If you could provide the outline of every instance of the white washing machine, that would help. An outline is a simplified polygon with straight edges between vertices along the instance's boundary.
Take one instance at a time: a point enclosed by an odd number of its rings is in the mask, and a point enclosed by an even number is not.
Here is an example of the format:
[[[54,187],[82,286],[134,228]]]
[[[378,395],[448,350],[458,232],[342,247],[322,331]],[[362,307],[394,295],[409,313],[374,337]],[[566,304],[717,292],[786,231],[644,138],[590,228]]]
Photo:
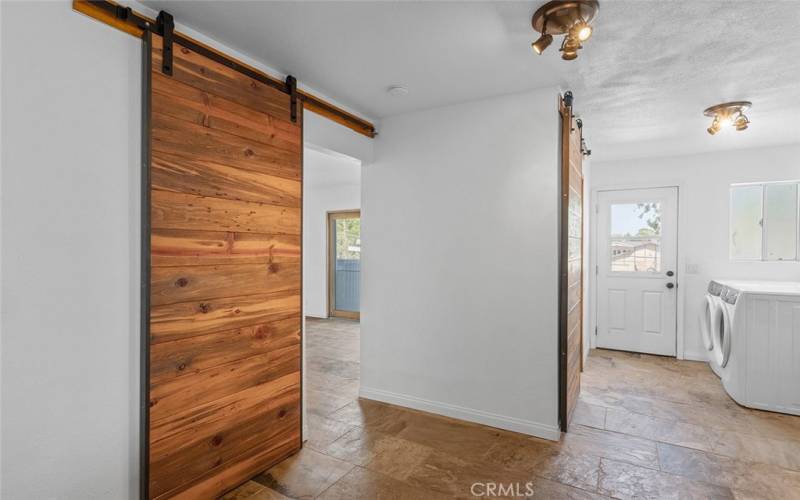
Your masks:
[[[711,315],[709,331],[711,338],[710,366],[719,377],[727,393],[741,405],[764,410],[800,415],[800,282],[738,281],[718,280],[709,285],[709,289],[719,289],[719,306],[716,314]]]
[[[723,287],[715,281],[711,281],[707,289],[707,293],[704,295],[699,317],[700,328],[703,345],[706,350],[706,355],[710,358],[713,347],[713,341],[714,329],[720,325],[723,305],[719,296]],[[716,374],[718,370],[714,370]]]

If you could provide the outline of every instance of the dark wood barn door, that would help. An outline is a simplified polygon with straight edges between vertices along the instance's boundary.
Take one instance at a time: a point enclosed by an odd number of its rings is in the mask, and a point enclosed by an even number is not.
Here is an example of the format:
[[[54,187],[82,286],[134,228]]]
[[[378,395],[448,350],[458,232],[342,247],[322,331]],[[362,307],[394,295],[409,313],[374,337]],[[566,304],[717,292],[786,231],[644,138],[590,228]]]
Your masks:
[[[567,431],[580,391],[580,374],[582,370],[583,355],[583,237],[583,204],[582,141],[580,121],[572,115],[571,95],[560,102],[561,128],[561,236],[560,329],[560,419],[562,431]]]
[[[291,96],[176,43],[173,47],[172,76],[162,72],[162,38],[153,34],[150,79],[150,194],[149,417],[149,464],[148,498],[213,498],[300,449],[301,443],[301,274],[302,106],[298,101],[293,122]]]

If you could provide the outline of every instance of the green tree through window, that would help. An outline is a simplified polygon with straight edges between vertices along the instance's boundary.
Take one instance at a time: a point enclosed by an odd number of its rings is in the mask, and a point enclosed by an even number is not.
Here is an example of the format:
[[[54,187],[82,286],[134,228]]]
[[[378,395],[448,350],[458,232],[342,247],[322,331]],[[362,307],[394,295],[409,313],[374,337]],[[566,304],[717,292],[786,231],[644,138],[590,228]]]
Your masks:
[[[360,259],[360,218],[341,218],[336,220],[336,257],[341,260],[352,259]]]

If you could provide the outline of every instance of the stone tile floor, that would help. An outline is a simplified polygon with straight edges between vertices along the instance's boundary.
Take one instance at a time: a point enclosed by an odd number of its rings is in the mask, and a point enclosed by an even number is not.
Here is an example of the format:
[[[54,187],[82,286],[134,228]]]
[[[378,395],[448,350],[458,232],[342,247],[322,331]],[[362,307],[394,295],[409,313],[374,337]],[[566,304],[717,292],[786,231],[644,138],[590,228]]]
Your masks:
[[[352,320],[307,320],[307,375],[309,436],[302,451],[226,495],[225,499],[257,500],[294,498],[349,499],[423,499],[474,498],[470,487],[477,482],[511,485],[514,491],[502,491],[504,497],[548,499],[645,498],[695,499],[800,499],[800,417],[744,409],[730,399],[706,364],[659,357],[601,350],[592,351],[583,373],[581,394],[571,431],[554,442],[357,398],[359,365],[359,323]],[[479,488],[477,494],[491,493]]]

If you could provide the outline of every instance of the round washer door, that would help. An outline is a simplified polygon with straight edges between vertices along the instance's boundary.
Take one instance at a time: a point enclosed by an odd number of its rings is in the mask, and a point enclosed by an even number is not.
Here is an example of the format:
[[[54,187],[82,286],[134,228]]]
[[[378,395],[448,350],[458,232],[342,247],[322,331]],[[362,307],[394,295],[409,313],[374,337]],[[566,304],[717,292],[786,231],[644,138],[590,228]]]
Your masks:
[[[731,319],[726,303],[720,300],[712,315],[711,332],[713,347],[712,356],[714,361],[718,366],[722,367],[726,366],[730,356],[731,344]]]
[[[713,350],[712,329],[712,317],[715,311],[720,305],[717,298],[709,294],[705,294],[699,317],[699,321],[703,344],[707,350]]]

